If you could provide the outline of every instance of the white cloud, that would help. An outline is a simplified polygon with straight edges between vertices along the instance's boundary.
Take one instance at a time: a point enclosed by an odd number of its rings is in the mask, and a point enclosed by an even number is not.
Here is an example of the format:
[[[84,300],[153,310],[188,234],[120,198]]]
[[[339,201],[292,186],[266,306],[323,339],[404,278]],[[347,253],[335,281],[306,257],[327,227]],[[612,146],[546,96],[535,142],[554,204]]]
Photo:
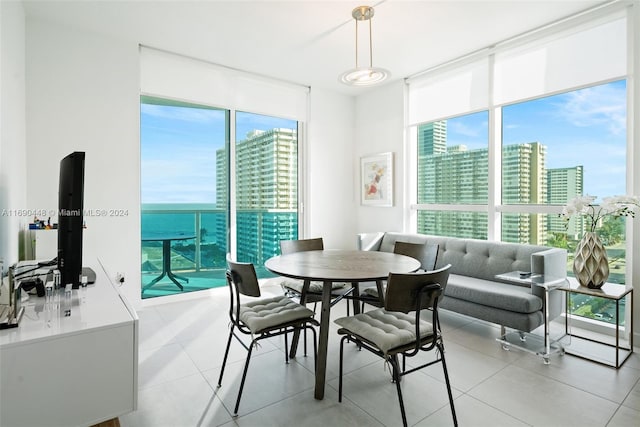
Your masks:
[[[556,108],[555,114],[576,126],[580,127],[605,126],[611,134],[616,135],[624,134],[626,129],[626,103],[625,88],[621,85],[602,85],[571,92],[559,97],[561,102],[553,104]]]
[[[187,108],[183,107],[175,108],[164,106],[148,104],[141,104],[141,112],[146,115],[160,118],[164,118],[189,122],[204,123],[208,123],[224,119],[224,112],[220,110],[214,110],[194,108]]]
[[[451,131],[457,134],[472,137],[476,137],[484,130],[478,127],[473,127],[469,126],[465,123],[458,121],[454,121],[452,120],[447,124]]]

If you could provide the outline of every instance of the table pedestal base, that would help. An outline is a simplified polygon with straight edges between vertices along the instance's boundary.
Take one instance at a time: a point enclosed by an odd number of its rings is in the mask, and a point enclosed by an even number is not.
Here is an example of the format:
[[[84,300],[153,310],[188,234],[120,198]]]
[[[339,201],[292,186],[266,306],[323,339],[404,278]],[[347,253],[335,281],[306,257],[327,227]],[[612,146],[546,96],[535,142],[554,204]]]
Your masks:
[[[178,281],[178,279],[182,280],[188,283],[188,278],[183,277],[175,274],[171,271],[171,240],[163,240],[163,269],[161,274],[157,277],[153,279],[150,283],[143,287],[142,292],[155,284],[159,281],[166,276],[183,292],[183,286]]]

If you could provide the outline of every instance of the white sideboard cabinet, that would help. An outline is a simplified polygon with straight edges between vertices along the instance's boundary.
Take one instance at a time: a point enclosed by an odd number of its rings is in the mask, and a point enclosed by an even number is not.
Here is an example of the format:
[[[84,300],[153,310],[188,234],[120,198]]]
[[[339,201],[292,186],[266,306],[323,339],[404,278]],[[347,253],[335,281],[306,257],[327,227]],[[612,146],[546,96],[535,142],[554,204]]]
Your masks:
[[[96,272],[96,283],[73,291],[70,298],[65,298],[64,291],[50,301],[46,298],[32,296],[23,304],[26,308],[18,328],[0,330],[0,427],[39,426],[87,426],[111,419],[135,410],[137,406],[138,356],[138,318],[136,312],[113,284],[100,262],[86,264]],[[65,310],[70,308],[70,316],[65,316]]]

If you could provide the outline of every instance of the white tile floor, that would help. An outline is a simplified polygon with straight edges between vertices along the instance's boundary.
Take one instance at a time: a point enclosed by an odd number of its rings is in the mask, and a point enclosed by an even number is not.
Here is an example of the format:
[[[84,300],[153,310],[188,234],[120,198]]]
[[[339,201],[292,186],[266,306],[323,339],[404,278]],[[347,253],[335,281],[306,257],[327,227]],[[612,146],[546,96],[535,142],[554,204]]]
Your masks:
[[[138,410],[119,419],[123,427],[200,426],[399,426],[401,422],[395,387],[383,362],[366,351],[357,351],[352,345],[345,348],[345,377],[343,403],[337,400],[339,340],[334,323],[330,332],[327,384],[324,401],[313,398],[314,377],[311,369],[313,358],[299,356],[288,365],[284,363],[282,338],[265,342],[254,352],[237,419],[231,416],[246,352],[237,342],[233,343],[222,387],[216,387],[228,331],[228,291],[221,289],[212,295],[192,300],[151,306],[140,310],[139,389]],[[544,365],[539,357],[518,350],[504,351],[494,339],[500,334],[497,326],[442,310],[442,319],[447,359],[460,426],[640,426],[640,353],[635,352],[622,368],[618,370],[571,356],[552,356],[550,365]],[[449,426],[453,424],[448,404],[441,366],[437,364],[407,376],[402,384],[409,423],[416,426]],[[342,302],[332,310],[332,319],[347,314]],[[267,289],[266,293],[278,293],[279,289]]]

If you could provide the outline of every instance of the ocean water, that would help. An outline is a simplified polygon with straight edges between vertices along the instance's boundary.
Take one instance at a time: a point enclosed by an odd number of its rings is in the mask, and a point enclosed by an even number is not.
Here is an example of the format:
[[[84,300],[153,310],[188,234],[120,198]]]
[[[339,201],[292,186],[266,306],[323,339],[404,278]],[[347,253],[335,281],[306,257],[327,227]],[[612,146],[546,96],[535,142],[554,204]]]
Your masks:
[[[202,243],[206,243],[217,242],[220,238],[224,239],[226,232],[225,213],[200,213],[200,230],[196,230],[196,213],[192,212],[184,213],[143,213],[141,217],[141,232],[143,237],[165,234],[183,234],[187,235],[199,232]],[[217,228],[223,236],[216,236]]]
[[[151,213],[142,213],[141,222],[142,239],[171,235],[199,236],[200,242],[199,248],[196,247],[197,239],[174,240],[171,244],[172,252],[181,256],[172,260],[172,269],[180,271],[222,269],[226,268],[226,216],[224,212],[207,213],[201,212],[189,211],[185,212]],[[162,269],[161,241],[142,241],[143,261],[142,271],[157,271]],[[195,226],[199,220],[199,227]],[[199,260],[197,250],[199,249]]]
[[[158,209],[152,212],[143,212],[141,220],[142,238],[166,235],[197,235],[199,239],[202,258],[202,265],[210,264],[211,257],[215,258],[214,264],[225,263],[225,255],[227,251],[227,242],[228,228],[226,220],[226,212],[222,211],[211,212],[194,210],[181,212],[176,210],[162,214]],[[264,210],[239,212],[237,218],[238,240],[236,244],[238,261],[254,263],[257,267],[262,265],[266,259],[279,254],[279,241],[298,238],[297,228],[298,228],[297,212],[268,211]],[[195,255],[195,246],[196,240],[191,239],[177,240],[172,243],[172,249],[192,260]],[[158,247],[161,243],[157,241],[143,242],[143,247]],[[205,261],[205,255],[210,258]]]

